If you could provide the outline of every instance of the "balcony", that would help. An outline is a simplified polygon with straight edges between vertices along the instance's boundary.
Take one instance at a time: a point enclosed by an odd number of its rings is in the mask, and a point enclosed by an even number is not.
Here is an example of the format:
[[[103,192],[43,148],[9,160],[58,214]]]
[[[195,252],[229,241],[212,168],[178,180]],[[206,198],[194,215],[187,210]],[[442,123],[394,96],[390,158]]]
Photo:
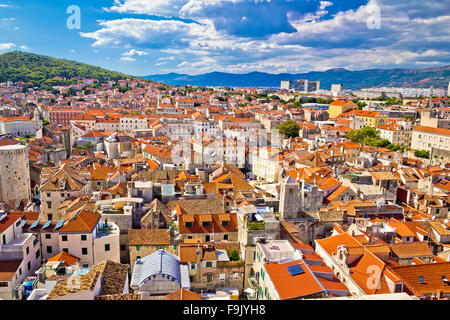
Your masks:
[[[100,238],[113,235],[118,235],[120,234],[120,230],[118,226],[115,223],[111,222],[107,222],[107,225],[106,223],[100,222],[97,227],[96,237],[97,239]]]

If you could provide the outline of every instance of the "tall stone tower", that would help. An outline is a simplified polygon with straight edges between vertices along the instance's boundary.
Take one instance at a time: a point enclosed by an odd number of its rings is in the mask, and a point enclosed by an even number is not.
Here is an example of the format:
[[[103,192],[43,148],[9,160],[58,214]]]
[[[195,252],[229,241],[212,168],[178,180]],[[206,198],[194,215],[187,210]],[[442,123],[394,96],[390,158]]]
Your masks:
[[[18,144],[8,145],[0,146],[0,201],[4,202],[13,207],[17,206],[21,200],[31,200],[30,172],[29,165],[28,147]]]
[[[298,217],[299,211],[299,186],[298,182],[294,180],[291,176],[288,176],[281,181],[280,198],[280,211],[282,219],[293,219]]]

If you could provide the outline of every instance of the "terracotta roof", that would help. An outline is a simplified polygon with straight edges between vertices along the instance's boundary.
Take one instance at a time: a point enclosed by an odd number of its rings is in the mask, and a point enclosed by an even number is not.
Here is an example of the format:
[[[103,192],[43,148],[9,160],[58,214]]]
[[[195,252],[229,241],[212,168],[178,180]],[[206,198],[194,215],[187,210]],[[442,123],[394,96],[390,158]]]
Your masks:
[[[22,262],[22,260],[1,260],[0,263],[0,281],[11,281],[12,279],[15,275]]]
[[[21,217],[20,215],[14,215],[8,214],[1,220],[0,221],[0,233],[4,232],[7,229],[18,220],[22,218]]]
[[[329,255],[336,254],[337,252],[337,248],[342,245],[346,245],[347,249],[352,248],[357,248],[361,250],[362,252],[363,246],[363,245],[352,237],[352,236],[345,232],[345,233],[338,234],[324,239],[319,239],[315,241],[320,244],[320,245]]]
[[[303,297],[323,292],[324,291],[322,287],[302,260],[297,260],[283,264],[277,263],[263,264],[281,300],[292,299]],[[292,276],[286,267],[298,265],[303,269],[304,273]]]
[[[189,290],[183,289],[185,288],[180,288],[180,289],[174,292],[167,295],[166,296],[166,300],[202,300],[201,295],[197,293],[195,293]]]
[[[170,229],[128,229],[128,245],[166,245],[170,244]]]
[[[64,262],[66,266],[71,266],[77,264],[75,263],[81,259],[68,253],[64,251],[62,251],[62,252],[48,259],[47,261],[62,261]]]
[[[425,126],[416,126],[413,130],[415,131],[419,131],[428,133],[444,135],[450,135],[450,130],[448,129],[441,128],[437,128]]]
[[[210,197],[212,198],[198,199],[184,199],[172,200],[168,201],[167,206],[172,212],[178,204],[187,214],[196,213],[212,213],[210,214],[219,213],[223,213],[225,210],[224,201],[222,197]]]
[[[433,253],[430,248],[427,242],[421,242],[416,241],[412,242],[394,243],[391,245],[391,249],[396,256],[400,258],[408,258],[413,257],[428,256],[432,257]]]
[[[63,225],[59,231],[60,232],[92,232],[95,227],[100,219],[101,215],[97,213],[85,210],[81,210],[81,211],[74,215],[74,217],[72,218]]]
[[[391,267],[392,272],[398,276],[404,283],[407,288],[415,295],[420,297],[426,294],[434,294],[439,290],[446,293],[450,293],[450,286],[445,284],[442,278],[443,275],[450,280],[450,262],[439,262],[437,263],[420,264],[412,265]],[[421,276],[425,283],[420,283],[419,276]]]
[[[200,221],[201,214],[187,215],[183,214],[179,216],[179,234],[201,234],[205,233],[209,234],[213,232],[218,233],[224,233],[237,232],[238,230],[237,217],[236,213],[230,213],[230,220],[227,226],[223,226],[218,214],[211,214],[212,222],[209,226],[203,226],[201,219]],[[191,217],[194,216],[194,220],[191,227],[186,227],[185,222],[191,222]],[[186,215],[189,218],[188,221],[185,220]]]
[[[128,276],[128,265],[122,264],[108,260],[99,264],[92,266],[91,271],[97,272],[101,272],[101,289],[99,295],[108,295],[123,294],[127,280]]]

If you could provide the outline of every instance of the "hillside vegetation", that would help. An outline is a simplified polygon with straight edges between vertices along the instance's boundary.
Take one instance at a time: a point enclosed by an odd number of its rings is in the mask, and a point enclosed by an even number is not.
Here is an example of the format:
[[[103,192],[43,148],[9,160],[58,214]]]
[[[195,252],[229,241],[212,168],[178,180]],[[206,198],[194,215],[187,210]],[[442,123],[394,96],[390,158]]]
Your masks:
[[[94,78],[100,81],[126,79],[138,79],[131,76],[82,63],[23,52],[15,51],[6,53],[0,55],[0,82],[13,81],[33,82],[38,85],[65,85],[70,84],[70,81],[53,80],[54,77],[60,77],[70,79],[75,77]]]

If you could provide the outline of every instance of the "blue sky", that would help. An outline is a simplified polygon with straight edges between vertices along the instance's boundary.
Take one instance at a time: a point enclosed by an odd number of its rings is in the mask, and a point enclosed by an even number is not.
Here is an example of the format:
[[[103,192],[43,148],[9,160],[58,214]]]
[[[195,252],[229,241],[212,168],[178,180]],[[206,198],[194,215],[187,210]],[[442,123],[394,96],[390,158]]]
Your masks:
[[[20,50],[83,62],[139,76],[151,74],[174,72],[194,74],[216,71],[239,73],[257,71],[276,73],[317,71],[340,67],[355,70],[374,68],[418,68],[450,64],[450,0],[429,1],[417,0],[343,0],[326,1],[306,0],[88,0],[0,0],[0,53],[12,50]],[[66,22],[70,15],[65,10],[71,5],[77,5],[81,11],[81,29],[67,29]]]

